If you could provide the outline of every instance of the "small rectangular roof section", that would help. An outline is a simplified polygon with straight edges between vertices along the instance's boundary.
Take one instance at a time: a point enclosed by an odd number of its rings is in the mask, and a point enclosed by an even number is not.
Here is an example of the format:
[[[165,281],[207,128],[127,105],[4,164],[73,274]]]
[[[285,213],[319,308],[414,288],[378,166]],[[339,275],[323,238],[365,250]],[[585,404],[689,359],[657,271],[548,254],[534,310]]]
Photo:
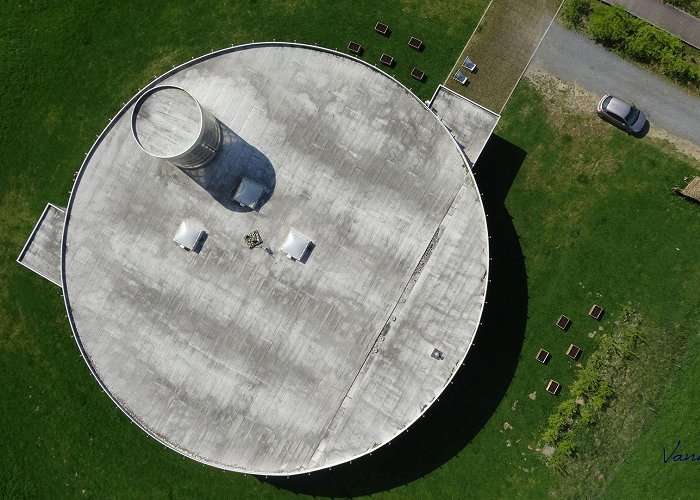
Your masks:
[[[61,245],[65,215],[65,210],[50,203],[46,206],[18,257],[17,262],[60,287],[61,283]]]
[[[304,237],[293,231],[290,231],[281,247],[281,251],[286,254],[289,259],[300,260],[306,252],[311,242],[311,241]]]
[[[174,238],[174,240],[180,247],[189,251],[193,250],[203,235],[204,231],[186,223],[183,221],[180,225],[178,230]]]
[[[477,161],[499,120],[501,116],[439,84],[431,100],[429,107],[451,131],[458,143],[462,146],[471,166]],[[455,73],[454,78],[462,84],[467,83],[467,75],[459,69],[458,72],[462,76],[458,79]],[[464,77],[464,82],[460,79]]]
[[[264,192],[264,187],[258,183],[248,178],[243,178],[236,191],[232,199],[243,207],[247,207],[254,210],[257,206],[258,203]]]

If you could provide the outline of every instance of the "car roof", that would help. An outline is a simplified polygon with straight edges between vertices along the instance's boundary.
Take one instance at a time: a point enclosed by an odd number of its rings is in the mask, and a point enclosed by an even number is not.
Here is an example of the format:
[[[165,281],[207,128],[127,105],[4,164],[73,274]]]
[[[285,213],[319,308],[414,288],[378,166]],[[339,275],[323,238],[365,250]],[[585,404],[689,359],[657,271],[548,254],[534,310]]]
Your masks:
[[[632,107],[624,101],[618,98],[611,96],[611,98],[607,105],[606,110],[614,113],[621,118],[625,118],[629,113]]]

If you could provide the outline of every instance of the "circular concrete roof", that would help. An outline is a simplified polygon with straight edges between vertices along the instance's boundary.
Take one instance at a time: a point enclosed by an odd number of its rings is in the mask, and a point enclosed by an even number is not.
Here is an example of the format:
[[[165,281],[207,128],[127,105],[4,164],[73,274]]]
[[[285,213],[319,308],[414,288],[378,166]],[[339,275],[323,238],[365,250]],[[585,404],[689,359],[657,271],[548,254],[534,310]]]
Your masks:
[[[151,84],[185,88],[222,123],[222,146],[213,161],[195,175],[145,153],[132,138],[130,119],[138,94],[120,111],[90,151],[73,188],[64,229],[62,273],[64,299],[76,340],[98,382],[130,419],[158,441],[191,458],[220,468],[259,474],[295,474],[330,467],[373,451],[406,430],[438,397],[461,365],[472,343],[483,308],[488,272],[487,228],[479,194],[461,151],[441,122],[411,92],[377,69],[342,54],[307,46],[273,43],[242,46],[211,54],[169,72]],[[243,177],[262,183],[268,191],[257,211],[244,211],[229,199]],[[184,251],[172,241],[181,221],[207,232],[199,253]],[[314,243],[303,261],[288,260],[278,249],[291,230]],[[243,236],[257,228],[265,243],[252,251],[244,243]]]
[[[203,123],[202,111],[196,100],[185,90],[171,86],[162,86],[151,89],[142,95],[134,107],[133,120],[133,131],[136,139],[146,152],[161,158],[171,158],[186,152],[196,144],[200,136]]]

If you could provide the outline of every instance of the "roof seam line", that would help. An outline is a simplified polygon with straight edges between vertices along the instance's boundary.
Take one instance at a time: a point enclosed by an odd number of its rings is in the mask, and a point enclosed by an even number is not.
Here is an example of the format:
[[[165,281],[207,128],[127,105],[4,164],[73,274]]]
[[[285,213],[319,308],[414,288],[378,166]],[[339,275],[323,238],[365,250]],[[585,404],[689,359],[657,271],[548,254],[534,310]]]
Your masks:
[[[452,199],[443,216],[434,234],[409,278],[407,283],[402,289],[379,333],[372,344],[364,360],[353,379],[335,412],[329,421],[329,423],[323,435],[315,447],[310,460],[311,463],[320,447],[330,434],[332,425],[339,414],[343,404],[348,398],[359,377],[367,363],[372,353],[380,339],[388,330],[387,326],[390,322],[392,317],[402,298],[406,298],[406,295],[410,294],[422,270],[426,265],[439,241],[445,227],[452,216],[454,203],[462,190],[461,185]],[[381,442],[380,447],[385,444]],[[367,451],[361,454],[367,454]]]

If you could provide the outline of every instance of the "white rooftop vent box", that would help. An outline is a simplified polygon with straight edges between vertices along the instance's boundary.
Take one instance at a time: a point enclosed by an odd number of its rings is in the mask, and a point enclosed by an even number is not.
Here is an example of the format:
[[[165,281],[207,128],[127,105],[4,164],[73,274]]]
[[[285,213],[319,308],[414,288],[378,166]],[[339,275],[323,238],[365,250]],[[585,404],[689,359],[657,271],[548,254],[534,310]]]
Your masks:
[[[286,254],[288,258],[296,260],[301,260],[301,259],[308,249],[312,242],[306,238],[293,231],[290,231],[281,247],[281,251]]]
[[[178,230],[173,240],[182,248],[189,251],[193,250],[204,234],[204,231],[186,223],[183,221],[180,225]]]
[[[255,210],[259,201],[265,190],[263,186],[252,180],[247,178],[243,178],[236,191],[232,199],[243,207],[247,207]]]

